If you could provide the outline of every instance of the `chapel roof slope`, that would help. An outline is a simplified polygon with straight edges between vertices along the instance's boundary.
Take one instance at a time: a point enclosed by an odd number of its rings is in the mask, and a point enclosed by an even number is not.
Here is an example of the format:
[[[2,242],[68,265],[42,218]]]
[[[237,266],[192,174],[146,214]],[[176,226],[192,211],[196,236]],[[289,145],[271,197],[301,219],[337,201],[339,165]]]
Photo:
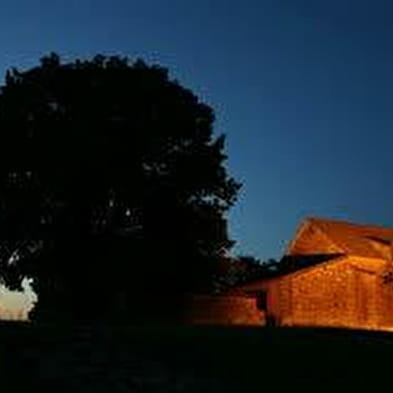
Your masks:
[[[393,233],[393,228],[388,228],[380,226],[355,224],[349,222],[322,218],[313,217],[307,219],[306,223],[314,226],[323,232],[337,247],[343,254],[365,257],[383,259],[391,259],[392,255]]]

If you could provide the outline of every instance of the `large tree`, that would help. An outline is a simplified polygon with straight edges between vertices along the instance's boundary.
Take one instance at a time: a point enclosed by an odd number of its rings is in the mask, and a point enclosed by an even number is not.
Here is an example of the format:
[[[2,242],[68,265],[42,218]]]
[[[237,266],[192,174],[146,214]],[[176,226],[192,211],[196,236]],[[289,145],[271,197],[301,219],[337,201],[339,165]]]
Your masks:
[[[32,278],[39,301],[32,315],[40,320],[61,316],[75,319],[107,315],[122,298],[126,312],[136,315],[157,313],[161,309],[168,314],[167,306],[180,307],[175,302],[188,292],[209,289],[217,260],[232,246],[227,231],[226,213],[235,200],[240,185],[229,176],[225,167],[224,136],[213,136],[214,112],[190,91],[168,78],[167,69],[138,60],[131,64],[126,58],[97,56],[91,60],[63,64],[58,55],[52,54],[42,59],[40,66],[24,71],[8,70],[0,95],[0,279],[8,288],[20,290],[23,277]]]

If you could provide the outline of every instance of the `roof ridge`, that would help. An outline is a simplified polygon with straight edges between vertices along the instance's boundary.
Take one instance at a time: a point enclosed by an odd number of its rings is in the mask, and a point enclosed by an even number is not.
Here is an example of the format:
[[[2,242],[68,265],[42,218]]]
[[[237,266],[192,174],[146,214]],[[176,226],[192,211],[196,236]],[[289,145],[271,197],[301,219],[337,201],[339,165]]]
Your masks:
[[[340,251],[344,253],[345,253],[345,251],[342,246],[343,245],[337,244],[337,243],[329,234],[329,232],[319,225],[317,224],[322,220],[315,220],[311,218],[310,221],[310,222],[314,224],[317,228],[323,235],[326,238]]]
[[[393,230],[393,227],[387,227],[382,225],[374,224],[356,223],[346,220],[333,218],[329,218],[314,216],[310,216],[306,218],[307,221],[319,223],[317,222],[323,222],[337,224],[343,224],[355,227],[372,228],[380,230]]]

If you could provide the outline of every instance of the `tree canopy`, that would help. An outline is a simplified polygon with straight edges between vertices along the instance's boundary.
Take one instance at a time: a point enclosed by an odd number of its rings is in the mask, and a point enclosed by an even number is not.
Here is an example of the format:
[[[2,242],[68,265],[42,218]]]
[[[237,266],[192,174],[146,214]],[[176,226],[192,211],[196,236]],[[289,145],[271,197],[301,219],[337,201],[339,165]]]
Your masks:
[[[217,260],[228,251],[232,244],[227,232],[226,213],[234,202],[240,186],[226,171],[223,136],[213,137],[214,111],[189,90],[169,78],[165,68],[138,60],[131,64],[127,58],[98,56],[90,60],[78,60],[64,64],[55,53],[43,58],[39,66],[23,71],[12,69],[8,71],[0,95],[0,279],[8,288],[20,290],[23,277],[32,278],[39,301],[32,314],[34,318],[43,319],[52,312],[73,318],[104,314],[113,309],[114,302],[121,299],[133,312],[145,302],[150,305],[168,296],[167,305],[188,291],[208,290]]]
[[[262,261],[252,255],[239,255],[235,257],[222,258],[219,266],[220,266],[215,283],[215,291],[219,293],[224,292],[228,289],[247,282],[271,277],[279,272],[283,271],[284,263],[281,261],[277,261],[273,259],[269,259],[266,261]]]

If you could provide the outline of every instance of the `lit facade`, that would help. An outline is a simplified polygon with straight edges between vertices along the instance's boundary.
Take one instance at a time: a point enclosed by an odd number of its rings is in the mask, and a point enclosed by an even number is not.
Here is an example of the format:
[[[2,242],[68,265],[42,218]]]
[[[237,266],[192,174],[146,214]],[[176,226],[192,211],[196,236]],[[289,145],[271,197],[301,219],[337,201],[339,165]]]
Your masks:
[[[392,253],[393,229],[379,227],[351,224],[345,222],[312,218],[306,220],[300,227],[293,240],[289,245],[284,259],[287,263],[288,269],[275,277],[248,283],[236,288],[235,293],[250,296],[254,296],[256,300],[263,299],[262,305],[265,315],[260,324],[271,323],[278,326],[310,326],[389,330],[393,330],[393,270]]]

